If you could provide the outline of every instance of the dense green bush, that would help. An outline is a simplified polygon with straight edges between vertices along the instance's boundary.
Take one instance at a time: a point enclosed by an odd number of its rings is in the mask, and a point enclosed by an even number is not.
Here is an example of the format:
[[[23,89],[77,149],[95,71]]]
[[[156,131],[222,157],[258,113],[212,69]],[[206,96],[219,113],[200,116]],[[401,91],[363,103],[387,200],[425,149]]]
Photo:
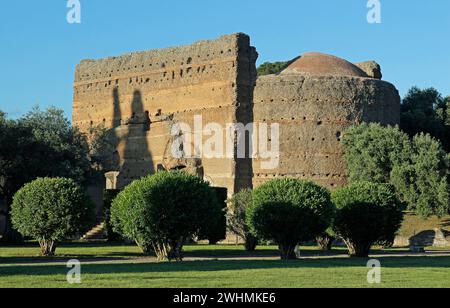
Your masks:
[[[246,221],[246,214],[247,210],[252,204],[252,190],[246,189],[237,193],[230,199],[228,203],[227,222],[227,226],[229,231],[241,237],[245,242],[245,246],[246,250],[251,252],[255,250],[258,243],[258,239],[251,233]]]
[[[279,62],[273,62],[275,63],[266,62],[260,65],[257,69],[258,76],[262,76],[272,74],[277,74],[279,73],[287,67],[291,62],[292,61],[283,61]]]
[[[450,210],[450,156],[442,148],[439,142],[427,134],[419,134],[413,138],[407,157],[402,163],[395,166],[392,171],[390,181],[395,187],[401,199],[408,203],[408,210],[414,212],[422,218],[426,218],[435,215],[441,217],[447,215]]]
[[[159,261],[176,259],[181,260],[181,253],[184,242],[189,238],[198,235],[202,227],[217,220],[217,198],[216,194],[209,184],[198,177],[181,172],[160,172],[154,175],[146,177],[134,182],[125,188],[114,200],[111,210],[111,220],[115,230],[122,235],[135,241],[145,254],[154,250]]]
[[[37,240],[40,245],[42,254],[46,256],[54,255],[57,242],[63,240],[68,237],[75,236],[91,227],[95,220],[95,216],[93,204],[79,186],[72,179],[58,178],[40,178],[28,184],[27,184],[15,194],[12,206],[11,216],[14,228],[20,232],[23,236],[31,237]]]
[[[350,182],[367,181],[378,183],[390,183],[394,185],[399,198],[408,204],[408,209],[425,218],[435,215],[442,216],[450,212],[450,156],[443,149],[439,141],[426,134],[420,134],[410,140],[408,135],[398,129],[398,127],[384,126],[372,123],[352,127],[347,130],[344,136],[343,143],[345,151],[345,158],[348,166]]]
[[[337,208],[336,218],[333,224],[333,228],[337,235],[343,239],[348,247],[350,256],[363,257],[367,257],[372,246],[376,244],[387,246],[392,245],[396,234],[400,227],[403,219],[403,206],[396,196],[394,186],[387,184],[379,184],[367,182],[355,182],[332,193],[332,199]]]
[[[409,145],[409,137],[397,127],[393,127],[389,126],[385,127],[376,123],[364,124],[353,126],[346,130],[342,141],[345,151],[345,157],[348,167],[350,182],[363,181],[369,181],[377,183],[389,183],[391,172],[394,166],[399,164],[407,159]]]
[[[288,259],[295,258],[294,249],[299,242],[312,240],[323,232],[329,227],[334,214],[334,207],[330,199],[330,194],[328,190],[311,182],[288,178],[278,179],[267,182],[255,190],[253,196],[253,204],[249,209],[247,213],[247,222],[253,233],[257,236],[262,239],[275,241],[279,246],[282,259]]]

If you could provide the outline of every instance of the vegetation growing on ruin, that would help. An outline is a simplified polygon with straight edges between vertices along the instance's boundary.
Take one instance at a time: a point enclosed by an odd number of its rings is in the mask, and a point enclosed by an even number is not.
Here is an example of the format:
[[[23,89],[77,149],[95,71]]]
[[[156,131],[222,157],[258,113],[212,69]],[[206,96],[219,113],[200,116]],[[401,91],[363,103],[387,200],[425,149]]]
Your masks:
[[[270,63],[272,62],[266,62],[260,65],[257,69],[258,76],[261,76],[273,74],[277,74],[279,73],[287,67],[291,62],[289,61],[279,61],[281,62],[276,62]]]

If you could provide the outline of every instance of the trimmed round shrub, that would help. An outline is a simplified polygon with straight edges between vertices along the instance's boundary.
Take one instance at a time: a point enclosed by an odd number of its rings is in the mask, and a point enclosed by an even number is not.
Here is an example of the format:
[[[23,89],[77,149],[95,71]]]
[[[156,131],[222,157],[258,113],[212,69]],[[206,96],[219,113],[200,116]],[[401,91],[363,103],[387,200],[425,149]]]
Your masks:
[[[330,194],[328,190],[311,182],[288,178],[283,179],[278,179],[267,182],[255,190],[253,194],[253,204],[247,212],[247,222],[254,235],[262,239],[270,241],[275,241],[279,246],[282,259],[295,259],[295,248],[300,242],[312,240],[317,236],[321,234],[329,227],[334,214],[334,207],[330,199]]]
[[[62,178],[40,178],[28,184],[27,184],[16,193],[12,204],[11,215],[12,221],[14,228],[24,236],[36,239],[40,244],[42,256],[51,256],[55,254],[57,242],[73,236],[79,235],[83,232],[88,230],[93,224],[95,220],[95,214],[93,204],[77,183],[70,179]]]
[[[115,231],[130,239],[134,240],[144,253],[154,251],[159,261],[170,260],[182,260],[182,246],[187,239],[198,235],[207,224],[217,222],[217,211],[218,203],[215,191],[210,187],[208,183],[196,176],[181,172],[161,172],[145,177],[130,184],[114,200],[111,209],[111,221],[114,227]]]
[[[332,199],[337,208],[337,212],[335,220],[333,224],[333,228],[337,235],[342,238],[348,247],[350,256],[361,257],[368,257],[371,247],[376,244],[388,246],[393,244],[395,236],[401,225],[403,218],[403,205],[396,196],[395,189],[391,184],[379,184],[368,182],[356,182],[336,191],[332,195]]]

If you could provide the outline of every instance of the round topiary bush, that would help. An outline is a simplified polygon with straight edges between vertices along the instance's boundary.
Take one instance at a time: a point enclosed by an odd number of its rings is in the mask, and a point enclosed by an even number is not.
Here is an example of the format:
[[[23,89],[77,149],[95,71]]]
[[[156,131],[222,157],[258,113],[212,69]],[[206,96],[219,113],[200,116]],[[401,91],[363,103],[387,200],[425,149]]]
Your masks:
[[[208,183],[196,176],[181,172],[160,172],[154,175],[145,177],[130,184],[114,200],[111,209],[111,221],[115,230],[124,236],[135,241],[145,254],[154,250],[159,261],[176,259],[180,261],[183,244],[189,237],[196,236],[208,224],[220,221],[217,217],[218,213],[217,207],[219,207],[215,191],[210,187]]]
[[[78,235],[82,232],[86,231],[91,227],[95,220],[94,206],[87,196],[77,184],[73,180],[64,178],[40,178],[28,184],[27,184],[16,193],[13,200],[11,212],[12,221],[14,228],[24,236],[31,237],[39,241],[42,255],[47,256],[55,255],[56,243],[69,237]]]
[[[336,191],[332,195],[332,199],[337,208],[337,212],[335,220],[333,224],[333,228],[337,235],[343,239],[348,247],[350,256],[363,257],[368,257],[371,247],[376,244],[385,245],[392,245],[396,234],[401,225],[403,218],[403,205],[396,196],[395,190],[393,186],[388,184],[378,184],[367,182],[356,182]]]
[[[328,190],[311,182],[288,178],[283,179],[278,179],[267,182],[255,190],[253,194],[253,205],[247,210],[247,222],[253,233],[258,237],[265,240],[275,241],[279,246],[282,259],[295,259],[295,248],[299,242],[311,240],[322,233],[329,227],[334,214],[334,207],[330,199],[330,194]]]

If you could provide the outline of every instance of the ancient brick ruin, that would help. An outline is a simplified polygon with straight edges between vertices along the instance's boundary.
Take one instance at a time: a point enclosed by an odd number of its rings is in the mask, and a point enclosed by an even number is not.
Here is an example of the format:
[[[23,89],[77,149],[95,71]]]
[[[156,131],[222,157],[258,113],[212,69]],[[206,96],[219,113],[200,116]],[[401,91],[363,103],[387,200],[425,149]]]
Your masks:
[[[227,188],[230,195],[244,188],[256,186],[267,180],[279,177],[294,177],[312,180],[331,189],[346,184],[347,174],[340,141],[347,126],[365,121],[395,124],[399,122],[400,97],[394,86],[381,80],[381,70],[375,62],[366,62],[355,65],[339,58],[315,53],[307,54],[295,60],[280,74],[257,78],[256,67],[257,53],[246,34],[234,34],[210,41],[203,41],[187,46],[134,53],[122,56],[98,60],[84,60],[77,66],[74,89],[73,124],[86,133],[94,126],[104,125],[109,132],[111,146],[107,153],[110,159],[106,172],[108,188],[121,188],[133,180],[160,170],[184,169],[202,176],[214,186]],[[269,170],[262,168],[260,158],[238,158],[236,154],[226,158],[202,157],[173,157],[170,150],[173,142],[173,126],[180,122],[193,124],[194,116],[202,115],[204,123],[215,122],[224,126],[228,123],[267,123],[280,123],[280,151],[278,168]],[[235,153],[238,145],[233,144]]]

